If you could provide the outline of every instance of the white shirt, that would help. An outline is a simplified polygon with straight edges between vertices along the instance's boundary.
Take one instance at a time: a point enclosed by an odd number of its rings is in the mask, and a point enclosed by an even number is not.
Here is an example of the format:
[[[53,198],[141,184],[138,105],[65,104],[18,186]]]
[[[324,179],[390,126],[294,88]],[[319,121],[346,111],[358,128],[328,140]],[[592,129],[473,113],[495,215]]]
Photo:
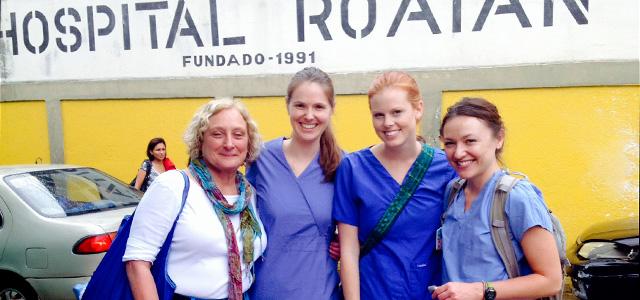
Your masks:
[[[168,262],[168,274],[176,285],[176,294],[208,299],[228,298],[228,276],[227,246],[223,227],[216,214],[212,204],[198,183],[190,178],[190,188],[184,208],[178,220],[169,251]],[[147,190],[136,210],[124,256],[123,261],[135,260],[154,261],[180,209],[184,181],[182,175],[177,171],[169,171],[160,175]],[[262,254],[266,246],[267,240],[264,228],[255,207],[255,195],[252,196],[251,203],[262,231],[261,237],[254,240],[254,262]],[[241,259],[243,255],[243,242],[240,235],[239,214],[229,216],[234,229]],[[243,292],[249,289],[253,281],[251,273],[242,262],[242,278]],[[234,204],[239,195],[225,196],[228,202]]]

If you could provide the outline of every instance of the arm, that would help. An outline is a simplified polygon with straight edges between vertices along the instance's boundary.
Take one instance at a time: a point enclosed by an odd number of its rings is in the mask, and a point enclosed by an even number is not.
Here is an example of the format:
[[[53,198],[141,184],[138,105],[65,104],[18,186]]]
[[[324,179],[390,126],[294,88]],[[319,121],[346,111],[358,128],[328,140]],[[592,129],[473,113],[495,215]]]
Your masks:
[[[145,170],[141,169],[140,169],[136,177],[135,186],[134,184],[135,189],[140,190],[142,186],[145,176],[146,178],[146,174]]]
[[[184,180],[179,172],[169,172],[158,177],[157,184],[148,190],[141,200],[135,212],[135,216],[132,221],[131,228],[122,260],[126,262],[125,268],[130,286],[135,299],[158,299],[155,283],[151,273],[151,266],[164,242],[181,208],[181,195],[183,184],[177,183]]]
[[[126,270],[128,279],[133,295],[134,299],[145,299],[154,300],[159,299],[158,296],[155,283],[150,270],[151,266],[150,262],[139,260],[126,261]]]
[[[557,249],[553,235],[548,231],[538,226],[531,228],[525,232],[521,244],[525,256],[533,272],[532,274],[500,282],[494,284],[497,295],[497,299],[501,299],[518,297],[523,298],[538,298],[555,294],[560,291],[562,282],[562,273]]]
[[[502,299],[525,298],[529,299],[538,298],[555,294],[561,289],[562,280],[562,276],[558,254],[554,238],[550,232],[538,226],[526,230],[521,243],[524,254],[533,272],[532,274],[498,282],[491,282],[496,291],[496,299]],[[484,288],[482,282],[469,283],[451,282],[439,287],[433,294],[440,300],[449,299],[483,299],[483,294]]]
[[[358,227],[343,223],[338,223],[338,234],[340,245],[340,253],[341,257],[340,262],[340,275],[345,299],[350,300],[356,300],[360,299],[359,261],[360,247],[358,237]]]

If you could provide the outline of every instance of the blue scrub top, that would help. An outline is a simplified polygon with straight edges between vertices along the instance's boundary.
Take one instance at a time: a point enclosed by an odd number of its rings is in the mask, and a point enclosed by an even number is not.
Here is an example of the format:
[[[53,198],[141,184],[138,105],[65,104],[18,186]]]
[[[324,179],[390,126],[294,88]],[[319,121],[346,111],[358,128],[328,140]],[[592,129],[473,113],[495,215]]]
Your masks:
[[[507,271],[493,243],[490,232],[490,217],[494,191],[497,183],[505,171],[500,170],[495,173],[490,180],[486,183],[468,211],[464,212],[465,196],[463,192],[459,193],[447,211],[443,226],[443,282],[455,281],[462,282],[495,281],[508,279]],[[525,232],[531,227],[540,226],[552,232],[552,223],[540,190],[527,180],[520,180],[511,191],[505,206],[506,213],[513,236],[512,241],[519,264],[521,276],[533,273],[524,256],[520,242]],[[446,194],[448,199],[454,180],[447,187]]]
[[[330,258],[328,250],[335,228],[331,220],[332,201],[334,190],[333,183],[324,182],[324,175],[316,157],[297,178],[290,167],[283,152],[283,138],[279,138],[266,143],[258,159],[247,171],[247,177],[256,189],[257,197],[257,207],[269,241],[262,258],[255,262],[256,277],[250,292],[250,299],[338,299],[338,286],[337,262]]]
[[[433,284],[439,284],[441,277],[441,258],[435,251],[435,232],[440,224],[440,218],[443,208],[443,198],[446,185],[455,175],[441,150],[435,150],[432,162],[419,186],[382,241],[360,260],[360,291],[362,299],[431,299],[427,287]],[[340,165],[336,176],[333,215],[336,221],[358,227],[358,237],[361,245],[400,191],[400,186],[368,148],[347,155]]]

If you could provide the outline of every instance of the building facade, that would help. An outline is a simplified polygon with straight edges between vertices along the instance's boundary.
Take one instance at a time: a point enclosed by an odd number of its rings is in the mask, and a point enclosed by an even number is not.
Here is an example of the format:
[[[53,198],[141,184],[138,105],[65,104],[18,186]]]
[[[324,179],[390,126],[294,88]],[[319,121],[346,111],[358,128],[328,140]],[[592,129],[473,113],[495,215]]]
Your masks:
[[[437,145],[440,119],[447,107],[464,96],[483,96],[498,105],[507,127],[507,141],[504,155],[507,168],[526,173],[543,191],[548,205],[560,218],[571,240],[590,223],[638,213],[640,76],[639,71],[639,5],[637,0],[485,0],[463,1],[406,0],[388,1],[364,0],[307,0],[87,1],[55,0],[43,5],[41,0],[0,0],[0,164],[45,163],[68,163],[98,167],[125,181],[133,177],[144,157],[146,144],[151,137],[162,136],[167,140],[168,155],[182,168],[188,159],[181,137],[195,109],[213,97],[230,96],[245,101],[265,140],[290,134],[284,101],[285,88],[291,75],[305,66],[317,66],[331,74],[336,87],[337,103],[334,126],[341,147],[350,152],[379,142],[371,126],[366,92],[373,77],[385,70],[403,70],[412,73],[421,87],[426,110],[420,128],[430,144]]]

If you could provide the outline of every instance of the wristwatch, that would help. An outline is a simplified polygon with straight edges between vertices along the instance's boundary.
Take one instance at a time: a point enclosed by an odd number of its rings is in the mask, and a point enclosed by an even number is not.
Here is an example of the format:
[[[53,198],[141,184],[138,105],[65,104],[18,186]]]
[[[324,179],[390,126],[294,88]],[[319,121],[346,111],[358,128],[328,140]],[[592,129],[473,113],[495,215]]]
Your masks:
[[[496,296],[496,292],[494,288],[492,287],[490,282],[483,282],[484,290],[484,300],[495,300]]]

